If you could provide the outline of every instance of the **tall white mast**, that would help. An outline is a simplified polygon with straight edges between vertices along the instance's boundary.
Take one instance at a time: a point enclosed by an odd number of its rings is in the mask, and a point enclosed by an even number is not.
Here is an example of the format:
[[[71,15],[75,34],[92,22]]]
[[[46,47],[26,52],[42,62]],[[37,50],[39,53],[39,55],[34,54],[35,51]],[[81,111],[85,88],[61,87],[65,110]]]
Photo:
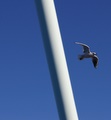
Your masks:
[[[35,0],[37,8],[38,15],[41,28],[45,50],[49,67],[49,69],[51,77],[54,93],[56,101],[58,111],[60,120],[78,120],[78,117],[76,109],[75,103],[71,86],[69,75],[66,62],[63,46],[61,37],[59,27],[54,4],[54,0]]]

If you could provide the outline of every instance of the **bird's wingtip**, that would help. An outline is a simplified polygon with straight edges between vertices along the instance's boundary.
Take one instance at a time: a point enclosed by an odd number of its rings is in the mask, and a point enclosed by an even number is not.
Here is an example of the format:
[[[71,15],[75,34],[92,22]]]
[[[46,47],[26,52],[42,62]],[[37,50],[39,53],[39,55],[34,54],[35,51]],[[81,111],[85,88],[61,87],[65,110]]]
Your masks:
[[[75,44],[78,44],[80,42],[75,42]]]
[[[95,69],[97,69],[97,66],[94,66]]]

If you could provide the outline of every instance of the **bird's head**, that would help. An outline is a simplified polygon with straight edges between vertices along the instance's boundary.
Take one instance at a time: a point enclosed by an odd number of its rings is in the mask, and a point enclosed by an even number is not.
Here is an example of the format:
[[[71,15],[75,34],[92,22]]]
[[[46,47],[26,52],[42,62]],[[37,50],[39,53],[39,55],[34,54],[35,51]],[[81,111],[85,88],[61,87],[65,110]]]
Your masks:
[[[97,53],[93,52],[93,55],[97,55]]]

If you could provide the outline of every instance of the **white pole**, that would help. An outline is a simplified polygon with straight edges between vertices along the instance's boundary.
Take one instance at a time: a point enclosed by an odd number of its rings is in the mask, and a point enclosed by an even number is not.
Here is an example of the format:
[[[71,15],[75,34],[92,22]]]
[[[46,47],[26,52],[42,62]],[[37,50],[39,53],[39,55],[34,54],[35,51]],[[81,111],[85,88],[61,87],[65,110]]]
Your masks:
[[[59,27],[57,18],[54,4],[54,0],[35,0],[37,8],[38,15],[41,28],[43,39],[45,49],[48,63],[51,76],[54,93],[58,110],[60,120],[78,120],[78,117],[76,109],[75,103],[71,86],[69,75],[66,62],[63,46],[61,37]]]

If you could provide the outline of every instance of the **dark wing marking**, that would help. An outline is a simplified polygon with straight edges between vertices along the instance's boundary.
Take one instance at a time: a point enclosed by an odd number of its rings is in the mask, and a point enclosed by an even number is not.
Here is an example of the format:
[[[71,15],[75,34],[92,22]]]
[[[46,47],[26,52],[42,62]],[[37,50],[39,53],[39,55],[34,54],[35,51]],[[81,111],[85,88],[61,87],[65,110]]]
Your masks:
[[[85,44],[77,42],[74,43],[81,45],[83,48],[83,52],[85,53],[89,53],[90,51],[89,45],[88,47],[86,44]]]
[[[94,57],[92,59],[93,64],[95,68],[97,67],[98,63],[98,58],[95,54]]]

